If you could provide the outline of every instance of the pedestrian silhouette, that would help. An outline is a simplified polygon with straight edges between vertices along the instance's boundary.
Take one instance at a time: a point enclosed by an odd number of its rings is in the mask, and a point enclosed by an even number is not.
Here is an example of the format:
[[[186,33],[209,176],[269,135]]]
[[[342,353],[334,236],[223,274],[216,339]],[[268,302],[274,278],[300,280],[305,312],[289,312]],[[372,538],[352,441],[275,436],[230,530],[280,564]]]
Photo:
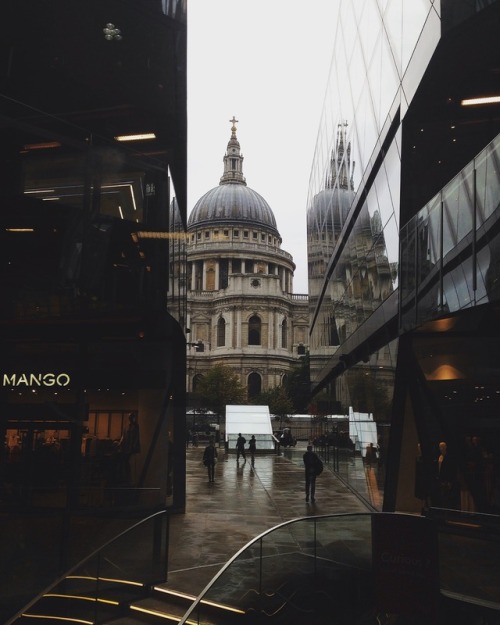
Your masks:
[[[207,469],[208,474],[209,482],[215,482],[215,466],[217,462],[218,453],[213,440],[211,439],[208,446],[205,449],[203,455],[203,462]]]
[[[236,444],[237,456],[237,460],[238,462],[241,454],[242,458],[246,461],[245,447],[244,446],[246,442],[246,439],[239,432],[238,437]]]
[[[312,450],[312,445],[308,445],[307,450],[303,455],[303,459],[305,470],[305,483],[306,503],[310,499],[313,504],[315,501],[315,497],[316,477],[323,471],[323,465],[320,459]]]
[[[254,466],[256,447],[256,442],[255,435],[252,435],[252,436],[249,442],[249,449],[251,457],[251,462],[252,466]]]

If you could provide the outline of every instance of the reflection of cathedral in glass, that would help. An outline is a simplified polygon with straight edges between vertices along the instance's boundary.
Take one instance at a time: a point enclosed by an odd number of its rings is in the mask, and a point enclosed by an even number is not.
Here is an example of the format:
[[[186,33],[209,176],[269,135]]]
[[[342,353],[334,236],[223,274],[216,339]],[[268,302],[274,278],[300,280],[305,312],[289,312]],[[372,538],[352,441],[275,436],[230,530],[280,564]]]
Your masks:
[[[338,262],[331,267],[331,259],[340,240],[348,214],[356,199],[353,178],[355,163],[351,161],[351,147],[347,139],[347,123],[338,126],[335,149],[332,151],[324,188],[314,196],[308,212],[308,227],[310,306],[311,314],[317,317],[311,337],[311,368],[318,369],[325,365],[325,361],[371,314],[393,291],[397,274],[397,265],[390,263],[386,247],[380,209],[366,201],[361,204],[355,226]],[[315,310],[321,295],[322,301],[320,311]],[[325,277],[329,278],[325,287]]]
[[[500,483],[499,435],[500,391],[496,356],[499,344],[499,207],[500,119],[498,105],[479,96],[498,92],[496,46],[500,2],[408,2],[397,0],[382,5],[376,0],[338,3],[338,28],[334,36],[332,59],[309,184],[308,208],[311,380],[316,405],[334,405],[345,414],[350,407],[357,413],[372,413],[385,461],[376,471],[376,484],[384,494],[384,510],[420,512],[423,503],[414,490],[416,453],[429,468],[436,460],[440,441],[460,464],[461,494],[450,505],[464,511],[500,513],[497,491]],[[484,470],[478,484],[468,457],[477,453],[472,441],[482,439]],[[443,508],[444,500],[429,487],[427,504]],[[350,480],[347,464],[342,476]]]

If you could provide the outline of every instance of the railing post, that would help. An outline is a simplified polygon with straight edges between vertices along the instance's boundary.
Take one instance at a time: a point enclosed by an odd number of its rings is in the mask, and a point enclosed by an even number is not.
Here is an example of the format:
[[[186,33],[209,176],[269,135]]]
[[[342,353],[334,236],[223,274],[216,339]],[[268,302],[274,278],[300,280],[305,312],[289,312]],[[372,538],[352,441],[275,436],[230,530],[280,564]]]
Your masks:
[[[263,595],[262,594],[262,581],[263,561],[263,552],[262,537],[259,542],[260,542],[260,547],[259,552],[260,550],[259,559],[259,596]]]
[[[314,519],[314,570],[314,577],[316,583],[317,577],[317,521],[315,517]]]

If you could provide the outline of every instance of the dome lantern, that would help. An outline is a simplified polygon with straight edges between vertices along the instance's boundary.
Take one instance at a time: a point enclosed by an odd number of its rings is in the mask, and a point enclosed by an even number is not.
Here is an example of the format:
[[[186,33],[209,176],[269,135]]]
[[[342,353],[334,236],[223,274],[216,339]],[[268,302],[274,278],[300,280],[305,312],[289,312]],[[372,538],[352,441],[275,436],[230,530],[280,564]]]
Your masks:
[[[231,137],[228,143],[226,152],[223,159],[224,165],[224,172],[220,180],[220,184],[241,184],[246,185],[246,181],[243,175],[242,165],[244,158],[242,154],[241,155],[240,145],[236,135],[236,124],[238,121],[233,114],[232,120],[228,120],[232,123],[231,132]]]
[[[243,158],[236,132],[236,125],[237,121],[233,115],[230,139],[224,157],[224,171],[218,186],[205,193],[196,203],[188,219],[188,231],[201,227],[230,226],[252,228],[262,228],[281,242],[281,237],[277,228],[275,217],[268,203],[259,193],[248,187],[242,169]]]

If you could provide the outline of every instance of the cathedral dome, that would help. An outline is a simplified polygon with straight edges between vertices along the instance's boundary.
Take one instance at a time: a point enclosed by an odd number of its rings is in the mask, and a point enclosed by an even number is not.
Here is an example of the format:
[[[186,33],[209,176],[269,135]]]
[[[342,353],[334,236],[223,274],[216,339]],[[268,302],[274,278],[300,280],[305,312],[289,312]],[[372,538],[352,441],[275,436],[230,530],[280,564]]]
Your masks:
[[[243,226],[265,226],[278,234],[275,217],[270,207],[264,198],[254,190],[244,185],[236,183],[229,183],[213,188],[199,199],[189,217],[188,224],[189,230],[195,226],[213,225],[214,223],[227,225],[239,223]]]
[[[242,169],[243,158],[236,135],[235,120],[233,116],[232,134],[224,158],[224,172],[220,180],[219,186],[212,189],[203,195],[196,203],[188,219],[188,230],[202,226],[225,225],[238,225],[242,227],[263,227],[279,237],[275,217],[267,201],[258,193],[247,186]]]

